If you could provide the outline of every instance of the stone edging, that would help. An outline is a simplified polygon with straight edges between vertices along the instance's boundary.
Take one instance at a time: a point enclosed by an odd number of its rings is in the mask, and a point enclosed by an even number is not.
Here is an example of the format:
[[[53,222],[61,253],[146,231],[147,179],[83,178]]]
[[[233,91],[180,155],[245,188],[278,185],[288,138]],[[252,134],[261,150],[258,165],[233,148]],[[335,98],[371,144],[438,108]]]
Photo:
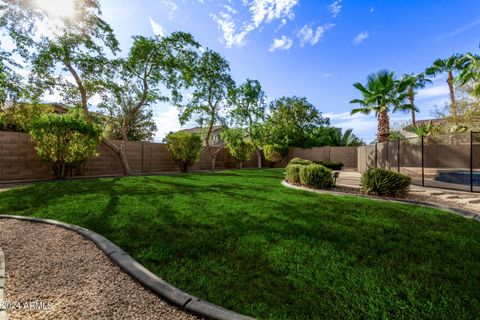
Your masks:
[[[446,205],[428,202],[424,202],[416,200],[402,199],[395,199],[383,197],[375,196],[371,196],[355,193],[357,194],[334,191],[315,189],[290,184],[285,179],[280,183],[284,186],[288,188],[323,194],[338,196],[346,196],[366,198],[378,201],[394,202],[399,203],[405,204],[409,204],[438,209],[450,212],[468,219],[472,219],[480,222],[480,214],[470,211],[462,209],[446,206]]]
[[[79,233],[86,238],[91,241],[113,261],[117,265],[125,272],[131,276],[143,286],[149,289],[159,296],[181,309],[208,319],[223,320],[255,320],[253,318],[239,314],[195,297],[186,293],[164,281],[148,270],[135,260],[119,247],[112,242],[100,235],[92,231],[82,227],[53,220],[11,215],[0,215],[0,219],[13,219],[47,224],[56,226]],[[0,320],[2,320],[0,312]]]
[[[5,273],[6,266],[5,265],[5,256],[3,251],[0,247],[0,320],[4,320],[8,319],[7,313],[3,306],[4,299],[5,295]]]

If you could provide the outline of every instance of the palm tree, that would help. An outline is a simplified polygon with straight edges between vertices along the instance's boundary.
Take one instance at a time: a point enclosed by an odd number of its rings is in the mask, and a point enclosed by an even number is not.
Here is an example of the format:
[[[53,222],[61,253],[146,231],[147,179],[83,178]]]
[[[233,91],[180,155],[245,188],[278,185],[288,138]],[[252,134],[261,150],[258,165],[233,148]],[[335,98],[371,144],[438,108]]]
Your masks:
[[[463,86],[468,83],[473,82],[473,91],[472,93],[476,96],[480,96],[480,56],[471,53],[467,53],[462,56],[465,60],[465,67],[462,71],[457,78],[459,85]]]
[[[367,77],[367,84],[365,86],[360,83],[355,83],[354,86],[356,88],[362,93],[363,99],[353,99],[350,103],[360,104],[362,107],[351,110],[351,114],[361,113],[367,115],[374,111],[378,121],[377,142],[384,142],[388,141],[390,132],[389,119],[389,112],[391,107],[393,107],[393,112],[400,111],[411,110],[411,105],[404,103],[408,96],[408,93],[399,91],[399,82],[395,77],[394,73],[387,70],[382,70],[378,72],[371,74]]]
[[[402,90],[404,87],[408,94],[408,98],[410,102],[411,107],[412,127],[415,127],[416,120],[415,117],[415,112],[419,112],[418,108],[416,108],[414,101],[414,97],[417,93],[417,90],[425,87],[427,83],[432,83],[432,81],[425,78],[425,73],[420,73],[416,75],[414,74],[405,74],[402,78],[399,85],[400,91],[404,91]]]
[[[430,76],[435,76],[442,73],[448,73],[447,82],[449,87],[451,103],[451,113],[455,121],[457,117],[457,111],[455,98],[454,87],[454,73],[460,71],[464,70],[466,60],[465,60],[464,56],[458,54],[454,54],[446,59],[439,59],[435,60],[431,67],[426,69],[425,73]]]

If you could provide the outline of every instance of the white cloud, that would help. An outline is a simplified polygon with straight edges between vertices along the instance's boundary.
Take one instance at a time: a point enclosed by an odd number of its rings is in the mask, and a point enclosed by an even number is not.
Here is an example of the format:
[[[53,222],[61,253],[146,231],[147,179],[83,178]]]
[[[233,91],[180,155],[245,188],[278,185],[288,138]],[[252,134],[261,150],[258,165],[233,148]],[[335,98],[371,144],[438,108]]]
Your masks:
[[[274,39],[274,40],[270,47],[269,51],[272,52],[276,50],[289,50],[292,46],[293,43],[291,39],[284,35],[282,35],[281,38],[277,39]]]
[[[442,35],[437,39],[442,40],[454,37],[460,34],[476,27],[479,25],[480,25],[480,20],[476,20],[469,23],[459,27],[456,29],[455,29],[448,33]]]
[[[353,44],[358,45],[359,45],[369,37],[369,32],[367,31],[362,31],[364,32],[360,32],[353,40]]]
[[[166,31],[159,23],[155,21],[150,17],[149,18],[150,24],[153,32],[156,36],[163,37],[166,35]]]
[[[334,74],[332,73],[323,73],[322,76],[324,78],[332,77]]]
[[[176,12],[179,8],[177,4],[173,1],[169,0],[161,0],[160,2],[162,6],[166,8],[168,12],[169,19],[171,20],[173,19]]]
[[[334,18],[335,18],[341,13],[342,7],[342,0],[337,0],[328,6],[329,10]]]
[[[225,45],[229,48],[233,46],[241,46],[245,44],[245,39],[248,32],[244,30],[240,32],[237,32],[236,24],[231,14],[226,12],[221,12],[218,14],[211,14],[212,19],[216,22],[219,28],[223,34],[223,38]]]
[[[245,40],[247,35],[265,23],[269,23],[275,20],[281,20],[282,25],[286,24],[287,19],[293,19],[294,15],[293,8],[298,4],[299,0],[243,0],[241,4],[249,8],[250,20],[242,22],[235,19],[235,16],[239,13],[231,5],[224,5],[224,9],[217,14],[211,14],[212,19],[217,23],[218,27],[223,33],[223,40],[227,47],[237,46],[241,46],[245,44]]]
[[[369,9],[369,12],[370,14],[374,13],[375,9],[375,7],[374,9],[373,7]]]
[[[322,38],[325,32],[335,26],[334,24],[327,24],[322,26],[318,26],[315,31],[313,26],[309,26],[311,25],[306,24],[297,32],[297,36],[300,40],[301,44],[302,47],[303,46],[307,43],[311,43],[309,44],[313,45],[317,44]]]
[[[154,140],[157,141],[161,141],[169,132],[173,131],[177,131],[181,129],[181,126],[178,120],[178,109],[174,106],[168,106],[166,110],[157,116],[154,117],[155,122],[157,127],[157,131]]]
[[[437,97],[447,96],[449,93],[449,89],[447,85],[448,84],[442,84],[438,85],[429,87],[419,90],[417,96],[416,94],[416,99],[420,100],[422,99],[439,98]]]

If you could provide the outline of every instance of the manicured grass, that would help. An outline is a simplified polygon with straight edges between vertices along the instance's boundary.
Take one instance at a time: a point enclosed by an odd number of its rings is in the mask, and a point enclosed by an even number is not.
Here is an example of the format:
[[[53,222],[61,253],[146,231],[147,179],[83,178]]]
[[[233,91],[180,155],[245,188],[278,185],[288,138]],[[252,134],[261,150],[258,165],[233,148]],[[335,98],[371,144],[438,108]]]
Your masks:
[[[189,293],[238,312],[264,319],[473,319],[480,315],[480,223],[432,209],[346,197],[329,196],[288,189],[280,185],[284,172],[275,170],[250,170],[168,176],[155,176],[71,181],[41,184],[0,193],[0,213],[32,216],[55,219],[83,226],[102,234],[123,248],[148,268],[167,281]]]

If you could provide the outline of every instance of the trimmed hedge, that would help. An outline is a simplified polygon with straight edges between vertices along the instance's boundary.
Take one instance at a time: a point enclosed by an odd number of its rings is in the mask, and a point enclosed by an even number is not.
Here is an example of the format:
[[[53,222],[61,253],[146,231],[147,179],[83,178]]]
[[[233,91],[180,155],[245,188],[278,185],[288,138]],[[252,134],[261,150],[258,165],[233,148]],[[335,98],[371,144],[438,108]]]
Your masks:
[[[302,185],[312,188],[317,189],[327,189],[333,187],[334,183],[331,170],[321,165],[317,164],[311,164],[307,166],[302,166],[300,173],[300,181]]]
[[[289,163],[289,164],[296,165],[309,165],[314,163],[313,161],[305,159],[299,158],[300,157],[296,157],[292,159],[291,159]]]
[[[342,167],[345,165],[341,162],[333,161],[315,161],[315,163],[322,165],[327,168],[332,170],[336,170],[337,171],[342,170]]]
[[[329,169],[334,170],[341,170],[344,165],[342,162],[332,161],[313,161],[305,159],[298,157],[296,157],[291,160],[290,160],[289,164],[306,165],[315,164],[319,164]]]
[[[290,183],[299,184],[301,183],[300,178],[300,172],[304,166],[305,165],[297,164],[292,164],[290,163],[286,168],[286,180],[290,182]]]
[[[403,197],[407,194],[411,182],[411,178],[405,175],[380,168],[373,168],[364,172],[361,178],[361,189],[362,193],[383,196]]]

